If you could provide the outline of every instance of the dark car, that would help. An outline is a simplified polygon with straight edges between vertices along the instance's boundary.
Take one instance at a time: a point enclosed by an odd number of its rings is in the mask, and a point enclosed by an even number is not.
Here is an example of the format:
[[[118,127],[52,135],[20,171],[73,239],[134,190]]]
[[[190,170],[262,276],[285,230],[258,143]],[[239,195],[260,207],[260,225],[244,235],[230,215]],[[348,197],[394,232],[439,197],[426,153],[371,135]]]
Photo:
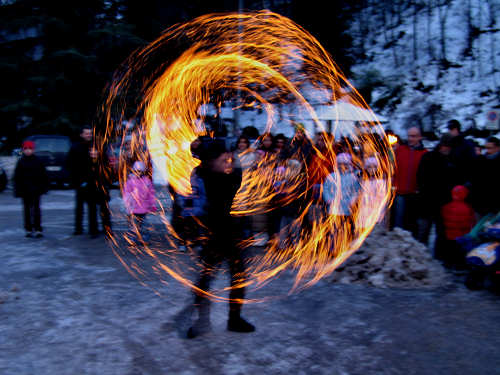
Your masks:
[[[2,192],[6,188],[8,180],[7,175],[5,171],[1,166],[0,168],[0,192]]]
[[[72,144],[70,138],[66,136],[54,135],[32,135],[25,139],[35,142],[35,153],[43,162],[46,168],[50,183],[61,187],[69,184],[69,176],[65,168],[65,164],[67,156]]]

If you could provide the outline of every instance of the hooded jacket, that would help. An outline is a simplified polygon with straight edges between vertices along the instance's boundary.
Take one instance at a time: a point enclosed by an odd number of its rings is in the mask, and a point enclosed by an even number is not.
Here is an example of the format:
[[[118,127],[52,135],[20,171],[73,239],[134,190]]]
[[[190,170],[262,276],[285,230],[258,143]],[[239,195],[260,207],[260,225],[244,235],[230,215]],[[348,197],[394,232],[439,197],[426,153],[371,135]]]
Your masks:
[[[475,218],[474,211],[470,205],[464,202],[469,192],[467,188],[459,184],[452,189],[452,202],[449,203],[443,206],[441,212],[444,224],[446,238],[449,240],[453,240],[466,234],[471,230],[475,223]]]
[[[155,192],[153,184],[151,180],[148,176],[138,176],[134,174],[130,174],[126,182],[123,192],[123,200],[128,213],[135,214],[145,214],[157,211],[156,208]]]

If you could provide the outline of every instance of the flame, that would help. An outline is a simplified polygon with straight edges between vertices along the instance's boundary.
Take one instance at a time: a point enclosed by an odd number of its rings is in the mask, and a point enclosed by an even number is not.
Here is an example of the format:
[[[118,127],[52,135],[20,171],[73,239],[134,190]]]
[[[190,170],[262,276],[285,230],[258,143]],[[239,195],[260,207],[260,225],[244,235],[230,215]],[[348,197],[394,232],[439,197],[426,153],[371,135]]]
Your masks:
[[[389,143],[391,146],[397,143],[398,142],[398,138],[395,135],[390,134],[389,133],[388,138]]]
[[[107,127],[101,138],[103,144],[117,136],[124,141],[129,135],[131,152],[140,160],[152,159],[160,174],[179,195],[191,194],[190,175],[199,162],[191,155],[190,144],[199,136],[212,134],[207,127],[209,116],[205,109],[207,105],[214,105],[219,113],[222,106],[229,103],[234,109],[253,108],[264,110],[267,115],[266,132],[275,131],[277,126],[292,126],[298,129],[287,158],[274,154],[261,156],[255,166],[245,171],[242,184],[233,202],[232,215],[243,216],[266,213],[284,207],[296,207],[295,217],[268,243],[265,251],[248,260],[246,275],[237,286],[260,288],[286,270],[294,270],[296,275],[292,290],[309,286],[332,272],[358,248],[374,226],[391,200],[391,142],[359,94],[340,72],[330,56],[313,36],[287,18],[268,11],[250,13],[206,15],[167,30],[161,37],[129,58],[115,76],[102,110]],[[163,208],[159,213],[169,235],[156,247],[143,242],[139,250],[133,241],[128,241],[133,254],[153,258],[153,273],[159,277],[168,276],[196,290],[188,275],[190,270],[202,268],[193,252],[190,260],[182,260],[176,251],[179,235],[173,229]],[[326,134],[325,124],[314,109],[317,103],[332,107],[341,102],[350,107],[350,116],[356,115],[356,123],[344,121],[346,114],[335,107],[335,116],[331,120],[331,136]],[[346,175],[336,159],[340,149],[351,156],[352,178]],[[134,117],[139,129],[130,135],[120,126],[124,121]],[[120,185],[126,184],[130,166],[124,160],[120,164]],[[143,277],[143,270],[137,264],[126,267],[134,276]],[[377,160],[375,170],[368,171],[363,165],[367,157]],[[256,238],[242,239],[241,246],[247,248],[256,245]],[[325,185],[334,196],[330,202],[324,203]],[[321,134],[322,147],[312,141],[315,130]],[[215,292],[199,291],[214,299],[226,299]],[[342,212],[347,203],[350,215]],[[283,107],[295,110],[283,113]]]

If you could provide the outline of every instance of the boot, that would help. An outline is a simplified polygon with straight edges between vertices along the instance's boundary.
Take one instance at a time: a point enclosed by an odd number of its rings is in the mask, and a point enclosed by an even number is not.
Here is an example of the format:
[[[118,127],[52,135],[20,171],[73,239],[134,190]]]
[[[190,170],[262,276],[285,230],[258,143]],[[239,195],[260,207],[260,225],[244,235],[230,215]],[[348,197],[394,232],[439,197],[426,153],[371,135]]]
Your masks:
[[[187,333],[187,338],[191,339],[196,337],[207,333],[211,331],[210,314],[210,303],[208,300],[204,299],[197,305],[198,309],[198,318],[196,322],[189,329]]]
[[[229,317],[227,325],[227,330],[235,332],[245,333],[254,332],[255,330],[255,326],[248,322],[240,316],[240,312],[239,309],[235,311],[230,311]]]

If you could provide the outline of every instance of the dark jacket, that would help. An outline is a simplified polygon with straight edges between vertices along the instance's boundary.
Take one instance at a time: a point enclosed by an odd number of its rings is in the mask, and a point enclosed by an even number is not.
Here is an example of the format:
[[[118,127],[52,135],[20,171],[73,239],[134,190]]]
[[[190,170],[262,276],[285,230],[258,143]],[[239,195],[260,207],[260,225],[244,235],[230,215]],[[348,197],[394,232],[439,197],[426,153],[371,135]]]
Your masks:
[[[494,156],[489,158],[485,156],[481,156],[476,159],[473,170],[470,201],[477,212],[482,215],[493,213],[495,214],[500,212],[500,152]]]
[[[66,168],[69,173],[71,182],[74,188],[78,188],[87,182],[88,182],[92,173],[91,168],[91,159],[89,153],[90,147],[90,143],[84,142],[83,141],[73,145],[69,152],[66,162]]]
[[[230,174],[218,173],[198,167],[195,172],[203,182],[206,195],[206,212],[205,219],[207,228],[216,236],[237,236],[240,234],[236,232],[240,229],[235,227],[236,221],[230,215],[232,203],[235,196],[241,184],[242,178],[242,174],[241,169],[235,168]]]
[[[34,155],[28,156],[23,155],[18,162],[15,169],[14,178],[14,193],[15,197],[30,197],[39,196],[48,192],[49,182],[46,170],[41,160]]]
[[[473,167],[474,161],[476,157],[473,143],[466,139],[465,139],[463,135],[459,135],[451,139],[451,152],[450,157],[453,163],[459,168],[460,174],[460,179],[459,183],[468,187],[470,187],[473,171]]]
[[[234,198],[240,187],[242,176],[241,169],[235,168],[230,174],[213,172],[207,169],[197,168],[195,172],[202,180],[205,188],[206,196],[206,215],[209,227],[215,229],[224,228],[224,224],[231,220],[231,207]]]
[[[85,182],[84,180],[83,187],[84,191],[87,197],[90,201],[94,201],[100,204],[110,200],[110,196],[109,192],[111,185],[111,180],[109,174],[103,169],[101,164],[97,161],[91,162],[90,169]]]
[[[457,166],[452,161],[450,157],[442,154],[436,149],[423,155],[418,168],[417,175],[417,185],[419,193],[420,211],[424,216],[439,213],[440,208],[451,200],[451,189],[460,183],[460,174]]]

